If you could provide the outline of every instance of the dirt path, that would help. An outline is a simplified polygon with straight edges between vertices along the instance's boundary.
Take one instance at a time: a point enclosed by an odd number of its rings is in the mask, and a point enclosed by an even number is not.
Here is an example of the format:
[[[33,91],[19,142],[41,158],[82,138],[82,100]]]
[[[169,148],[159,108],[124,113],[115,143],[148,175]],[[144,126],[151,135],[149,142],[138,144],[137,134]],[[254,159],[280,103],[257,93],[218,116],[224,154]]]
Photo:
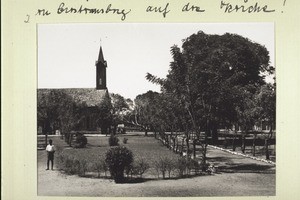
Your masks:
[[[209,161],[218,165],[223,172],[218,174],[173,180],[150,180],[142,183],[116,184],[111,179],[83,178],[76,175],[72,176],[65,175],[57,170],[52,171],[50,170],[46,171],[46,151],[38,151],[38,195],[45,196],[95,196],[118,197],[122,196],[130,197],[153,196],[239,196],[271,196],[275,195],[275,167],[271,165],[243,157],[226,153],[219,150],[209,149]]]

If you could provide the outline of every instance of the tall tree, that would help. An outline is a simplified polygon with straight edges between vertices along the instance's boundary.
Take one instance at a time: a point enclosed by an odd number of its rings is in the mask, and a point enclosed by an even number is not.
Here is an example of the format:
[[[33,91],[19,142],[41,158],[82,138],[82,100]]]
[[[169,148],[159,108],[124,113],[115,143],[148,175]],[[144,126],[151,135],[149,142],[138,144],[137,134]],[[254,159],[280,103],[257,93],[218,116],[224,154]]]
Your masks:
[[[148,80],[162,85],[162,92],[173,94],[178,100],[180,107],[185,109],[184,117],[186,126],[186,135],[188,141],[190,132],[195,132],[200,139],[202,129],[205,132],[205,139],[210,135],[217,140],[217,128],[219,123],[228,124],[238,124],[243,115],[247,110],[246,102],[253,101],[255,94],[260,87],[265,84],[264,78],[265,74],[273,74],[274,68],[269,65],[269,53],[265,47],[241,36],[227,33],[223,35],[209,35],[200,31],[184,40],[182,49],[176,46],[171,47],[171,52],[173,59],[170,65],[169,73],[165,80],[158,78],[150,74],[146,75]],[[207,139],[202,142],[204,162],[207,143]],[[251,116],[249,112],[248,116]]]
[[[157,120],[156,116],[159,109],[157,101],[159,98],[159,93],[151,91],[148,91],[148,92],[137,96],[134,101],[135,103],[135,121],[136,125],[140,126],[145,132],[145,136],[147,136],[147,134],[150,129],[150,128],[158,130],[157,124]]]
[[[276,85],[275,83],[273,84],[267,84],[261,87],[256,97],[258,112],[259,117],[257,118],[261,121],[265,121],[269,123],[270,128],[269,133],[265,134],[264,133],[265,141],[265,151],[266,159],[270,159],[269,150],[269,140],[272,138],[274,129],[275,129],[276,123]]]
[[[71,97],[64,92],[60,90],[51,90],[48,92],[38,94],[38,107],[37,105],[38,122],[44,125],[44,130],[47,134],[54,133],[55,130],[60,129],[62,134],[66,135],[66,140],[68,140],[70,132],[78,122],[80,116],[75,112],[76,108],[76,105]]]
[[[113,119],[112,106],[111,100],[109,96],[110,95],[105,95],[105,96],[101,102],[97,105],[98,113],[98,124],[101,129],[101,133],[107,134],[111,133],[111,127]]]
[[[124,97],[118,94],[111,93],[113,94],[110,95],[112,107],[112,117],[113,133],[116,134],[117,126],[119,124],[124,123],[124,118],[129,111],[129,106],[127,103],[127,102]]]

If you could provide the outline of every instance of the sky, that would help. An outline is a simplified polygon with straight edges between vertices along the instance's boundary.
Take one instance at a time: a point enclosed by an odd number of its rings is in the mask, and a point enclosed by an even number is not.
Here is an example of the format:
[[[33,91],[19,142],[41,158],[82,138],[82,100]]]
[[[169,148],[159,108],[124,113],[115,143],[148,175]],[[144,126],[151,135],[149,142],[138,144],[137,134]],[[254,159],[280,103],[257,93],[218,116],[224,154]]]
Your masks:
[[[160,91],[160,87],[149,82],[145,78],[147,72],[162,78],[166,77],[172,58],[170,52],[170,47],[174,45],[182,46],[182,40],[199,31],[203,31],[207,34],[216,34],[221,35],[228,32],[238,34],[245,37],[266,47],[270,54],[270,62],[274,67],[274,48],[274,23],[143,23],[88,23],[84,24],[78,23],[74,24],[38,24],[38,88],[96,88],[96,71],[95,62],[98,57],[100,46],[102,47],[104,58],[107,62],[107,86],[110,93],[117,93],[132,100],[138,95],[146,92],[149,90]]]

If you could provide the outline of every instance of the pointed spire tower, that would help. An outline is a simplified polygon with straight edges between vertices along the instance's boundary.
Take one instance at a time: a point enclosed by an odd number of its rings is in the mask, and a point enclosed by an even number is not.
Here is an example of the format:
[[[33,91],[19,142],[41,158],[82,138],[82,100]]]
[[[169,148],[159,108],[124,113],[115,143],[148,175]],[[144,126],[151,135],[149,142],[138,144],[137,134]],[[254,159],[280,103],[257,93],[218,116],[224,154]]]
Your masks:
[[[99,90],[107,89],[106,82],[106,71],[107,63],[104,59],[102,48],[101,44],[100,47],[100,49],[98,59],[96,62],[96,89]]]

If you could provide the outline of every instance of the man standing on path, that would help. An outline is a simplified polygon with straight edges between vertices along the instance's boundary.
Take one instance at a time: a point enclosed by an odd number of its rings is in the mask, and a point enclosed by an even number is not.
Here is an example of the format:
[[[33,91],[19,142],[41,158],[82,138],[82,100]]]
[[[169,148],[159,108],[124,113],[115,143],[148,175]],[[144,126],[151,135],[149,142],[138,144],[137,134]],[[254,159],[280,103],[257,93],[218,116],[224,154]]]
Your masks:
[[[49,143],[46,148],[47,154],[47,169],[45,170],[49,170],[49,163],[51,160],[51,170],[53,170],[53,164],[54,158],[55,148],[53,144],[52,145],[52,141],[50,138]]]

